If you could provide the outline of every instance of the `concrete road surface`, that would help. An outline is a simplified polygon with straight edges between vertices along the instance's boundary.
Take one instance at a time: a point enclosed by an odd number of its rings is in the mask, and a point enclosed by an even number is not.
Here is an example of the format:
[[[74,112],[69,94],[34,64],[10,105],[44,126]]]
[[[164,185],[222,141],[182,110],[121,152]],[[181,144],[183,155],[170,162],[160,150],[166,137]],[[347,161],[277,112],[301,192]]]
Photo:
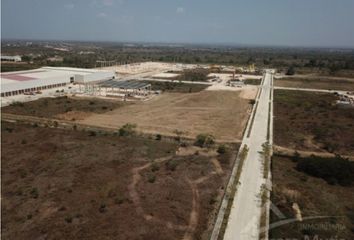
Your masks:
[[[263,156],[258,152],[262,151],[262,144],[267,142],[268,114],[271,114],[269,110],[270,92],[273,89],[271,85],[273,76],[272,70],[267,70],[264,76],[264,80],[261,88],[258,100],[258,106],[256,110],[253,125],[249,125],[252,129],[248,138],[247,130],[243,139],[242,145],[247,144],[249,151],[244,163],[239,182],[240,182],[232,206],[226,230],[224,236],[224,240],[250,240],[259,239],[261,210],[261,186],[267,181],[263,176]]]

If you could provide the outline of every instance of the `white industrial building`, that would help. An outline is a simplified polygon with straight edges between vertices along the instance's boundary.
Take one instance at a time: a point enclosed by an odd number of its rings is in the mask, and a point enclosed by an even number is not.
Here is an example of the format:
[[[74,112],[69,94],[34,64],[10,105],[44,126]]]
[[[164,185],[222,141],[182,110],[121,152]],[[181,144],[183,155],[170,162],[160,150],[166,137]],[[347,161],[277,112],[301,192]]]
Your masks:
[[[18,55],[14,56],[5,56],[1,55],[1,61],[5,61],[16,62],[21,62],[22,60],[21,56]]]
[[[115,73],[112,71],[105,71],[93,69],[86,69],[63,67],[44,67],[32,70],[1,73],[1,97],[14,96],[20,94],[48,89],[52,88],[61,87],[71,83],[77,83],[82,84],[98,82],[116,78],[115,77]]]

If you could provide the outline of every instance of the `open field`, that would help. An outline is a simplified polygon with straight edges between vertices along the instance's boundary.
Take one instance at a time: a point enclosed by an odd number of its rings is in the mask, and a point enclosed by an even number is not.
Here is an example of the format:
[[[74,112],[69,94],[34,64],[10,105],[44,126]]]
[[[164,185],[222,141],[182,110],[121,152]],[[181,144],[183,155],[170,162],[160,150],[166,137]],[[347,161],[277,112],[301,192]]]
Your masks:
[[[306,239],[306,235],[309,239],[313,239],[317,235],[319,239],[344,239],[346,240],[353,239],[354,235],[353,229],[354,223],[354,186],[331,185],[321,178],[317,178],[296,170],[297,163],[291,158],[279,156],[273,156],[272,163],[272,172],[273,190],[271,198],[273,204],[285,215],[283,219],[276,215],[274,211],[271,211],[271,215],[270,224],[278,223],[282,220],[295,219],[302,219],[302,222],[298,221],[294,221],[280,226],[270,230],[270,239]],[[322,218],[306,219],[312,217],[317,217],[319,216],[330,216]]]
[[[203,91],[194,93],[166,93],[155,97],[149,101],[139,102],[102,114],[94,114],[79,122],[86,124],[107,127],[118,128],[127,123],[137,124],[139,131],[150,133],[174,136],[176,130],[183,131],[183,136],[194,138],[197,134],[204,133],[212,134],[218,141],[237,141],[241,138],[251,107],[249,100],[240,97],[241,92],[221,91]]]
[[[323,152],[324,151],[347,155],[354,155],[354,108],[343,108],[335,104],[337,98],[334,94],[283,90],[275,90],[274,101],[274,125],[275,131],[274,136],[275,144],[285,147],[295,149],[302,150]]]
[[[320,89],[329,90],[334,90],[353,91],[354,89],[354,81],[352,80],[339,79],[323,78],[317,77],[319,78],[283,78],[275,79],[275,86],[283,87],[300,88]]]
[[[110,135],[91,135],[86,132],[45,128],[2,122],[2,207],[2,238],[7,239],[208,239],[212,223],[236,154],[229,147],[225,155],[218,155],[214,149],[203,149],[191,146],[181,148],[174,142],[167,142],[130,137],[121,137]]]
[[[95,98],[90,99],[86,98],[69,98],[65,96],[64,97],[50,98],[42,98],[35,101],[21,103],[17,102],[9,106],[2,108],[2,112],[7,113],[40,117],[51,118],[55,118],[59,119],[70,120],[81,119],[88,116],[93,113],[98,113],[98,114],[110,111],[117,108],[121,107],[127,103],[116,101],[103,100]]]

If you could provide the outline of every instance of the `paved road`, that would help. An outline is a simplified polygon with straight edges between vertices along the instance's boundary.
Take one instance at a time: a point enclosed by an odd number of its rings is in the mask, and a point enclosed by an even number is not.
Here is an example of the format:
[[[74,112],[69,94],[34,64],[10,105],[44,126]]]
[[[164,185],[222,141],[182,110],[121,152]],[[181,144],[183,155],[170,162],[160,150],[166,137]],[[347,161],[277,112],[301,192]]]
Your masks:
[[[263,176],[263,160],[262,155],[258,152],[262,151],[262,144],[267,142],[268,120],[270,96],[270,91],[272,91],[271,83],[273,77],[270,70],[267,69],[258,99],[258,105],[255,114],[253,125],[251,120],[248,127],[251,127],[251,131],[249,137],[246,130],[242,145],[247,144],[249,148],[248,156],[245,160],[240,179],[240,184],[237,190],[229,217],[228,224],[224,236],[224,240],[250,240],[259,239],[261,210],[261,201],[260,197],[262,184],[266,182]]]

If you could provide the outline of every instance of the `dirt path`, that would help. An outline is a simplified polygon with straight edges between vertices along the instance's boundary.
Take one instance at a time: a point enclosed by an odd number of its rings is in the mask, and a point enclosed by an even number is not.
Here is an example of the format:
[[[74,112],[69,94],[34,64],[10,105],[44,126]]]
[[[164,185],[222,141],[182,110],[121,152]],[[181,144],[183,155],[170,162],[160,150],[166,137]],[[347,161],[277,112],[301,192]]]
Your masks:
[[[216,171],[211,172],[209,175],[201,177],[195,180],[192,180],[187,177],[185,177],[191,189],[192,193],[192,209],[190,214],[189,221],[188,225],[180,225],[172,223],[173,222],[163,220],[151,215],[146,214],[141,204],[140,197],[136,187],[138,183],[141,179],[140,171],[149,168],[153,162],[150,162],[138,167],[132,169],[132,181],[128,188],[129,194],[133,202],[136,207],[136,210],[139,215],[143,216],[146,221],[154,221],[161,224],[165,225],[167,228],[181,231],[185,231],[183,238],[183,240],[193,240],[193,235],[197,228],[199,219],[200,203],[200,199],[199,195],[198,184],[199,184],[207,180],[211,177],[216,174],[222,174],[223,170],[220,164],[216,158],[213,158],[211,161]],[[156,163],[160,163],[165,162],[173,158],[171,157],[165,157],[153,161]]]

